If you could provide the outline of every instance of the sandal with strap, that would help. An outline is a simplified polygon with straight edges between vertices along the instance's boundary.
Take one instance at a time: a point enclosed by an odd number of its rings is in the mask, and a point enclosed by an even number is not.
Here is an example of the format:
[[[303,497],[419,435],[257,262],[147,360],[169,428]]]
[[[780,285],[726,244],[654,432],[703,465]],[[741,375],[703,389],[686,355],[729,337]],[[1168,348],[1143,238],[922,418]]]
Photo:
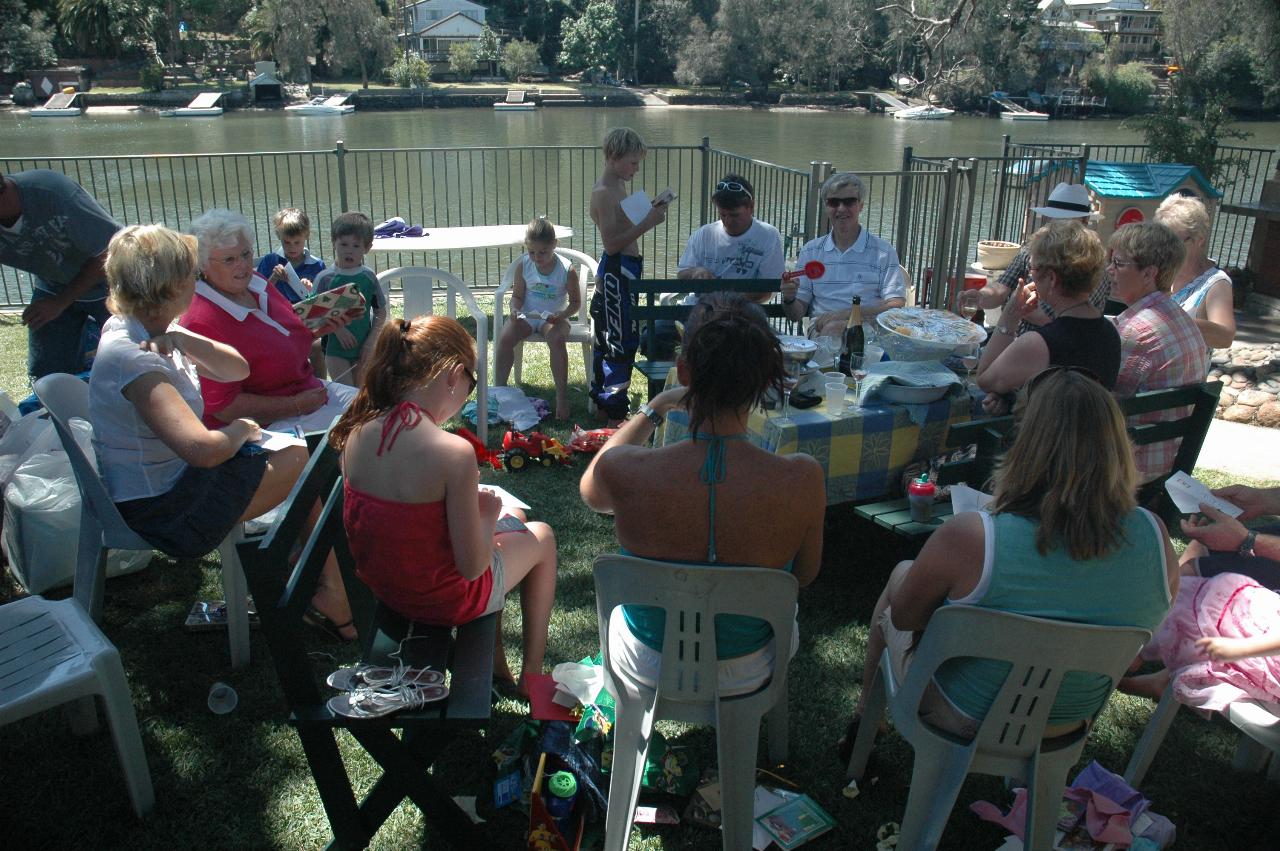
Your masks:
[[[323,633],[338,643],[350,643],[356,640],[356,636],[348,637],[343,635],[342,631],[354,627],[354,619],[350,619],[346,622],[339,624],[321,611],[314,604],[309,604],[301,619],[306,624]]]
[[[403,685],[393,689],[380,689],[364,688],[332,697],[327,704],[329,709],[338,715],[356,719],[371,719],[385,716],[406,708],[416,708],[448,698],[449,689],[443,685],[434,685],[422,687]]]
[[[355,666],[341,668],[331,673],[326,680],[328,686],[339,691],[348,692],[363,688],[394,688],[404,684],[419,687],[444,684],[445,678],[443,673],[430,668],[411,668],[401,665],[391,667],[360,664]]]

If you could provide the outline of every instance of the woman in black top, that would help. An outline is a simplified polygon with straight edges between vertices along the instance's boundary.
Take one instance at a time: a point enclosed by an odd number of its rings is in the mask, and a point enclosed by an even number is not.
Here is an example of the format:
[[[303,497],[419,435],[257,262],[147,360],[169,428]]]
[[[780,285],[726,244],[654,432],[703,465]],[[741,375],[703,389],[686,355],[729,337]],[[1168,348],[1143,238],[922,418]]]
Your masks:
[[[976,377],[979,387],[989,393],[988,400],[1018,389],[1029,379],[1050,366],[1084,367],[1093,372],[1107,389],[1113,388],[1120,366],[1121,341],[1113,323],[1088,301],[1103,271],[1105,252],[1098,236],[1077,221],[1058,221],[1038,229],[1029,242],[1030,270],[1034,282],[1019,281],[1019,289],[1008,304],[981,357]],[[1053,308],[1055,319],[1018,337],[1015,330],[1024,318],[1033,319],[1041,302]],[[986,406],[991,413],[998,413],[1003,406],[995,402]]]

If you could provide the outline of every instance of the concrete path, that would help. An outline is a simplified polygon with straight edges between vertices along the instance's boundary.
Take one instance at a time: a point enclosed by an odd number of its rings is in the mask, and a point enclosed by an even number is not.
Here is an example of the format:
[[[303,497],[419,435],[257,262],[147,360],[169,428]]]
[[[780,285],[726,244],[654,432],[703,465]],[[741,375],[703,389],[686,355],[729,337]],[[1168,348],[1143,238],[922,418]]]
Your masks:
[[[1280,430],[1215,419],[1211,424],[1197,462],[1197,467],[1219,471],[1256,480],[1280,482]]]

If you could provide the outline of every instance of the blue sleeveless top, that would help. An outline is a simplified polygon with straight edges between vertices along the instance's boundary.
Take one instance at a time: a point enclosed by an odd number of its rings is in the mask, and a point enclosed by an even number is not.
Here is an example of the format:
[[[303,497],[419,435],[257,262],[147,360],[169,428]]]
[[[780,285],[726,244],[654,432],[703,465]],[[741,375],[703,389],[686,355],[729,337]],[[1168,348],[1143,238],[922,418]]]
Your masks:
[[[727,614],[716,616],[715,623],[718,659],[724,660],[743,656],[761,649],[773,639],[773,632],[767,621],[747,616]],[[715,485],[724,480],[725,469],[724,458],[726,439],[747,439],[745,434],[722,436],[698,433],[695,437],[708,440],[707,454],[699,479],[708,486],[709,500],[709,529],[707,566],[718,566],[715,538]],[[660,608],[651,606],[622,606],[623,616],[628,627],[637,640],[656,651],[662,651],[666,611]],[[620,546],[619,550],[622,555],[637,555]],[[782,568],[789,573],[793,567],[793,559]]]
[[[1164,546],[1155,519],[1146,509],[1134,508],[1123,520],[1123,541],[1115,550],[1097,559],[1076,562],[1061,546],[1042,556],[1035,547],[1036,521],[1010,513],[983,514],[987,556],[980,582],[968,596],[945,604],[963,604],[1054,620],[1108,626],[1131,626],[1155,631],[1170,608]],[[961,658],[950,660],[937,670],[933,679],[948,699],[970,718],[984,718],[1009,671],[1008,664],[994,660]],[[1063,723],[1086,719],[1096,713],[1109,692],[1110,682],[1106,676],[1067,671],[1048,722]]]

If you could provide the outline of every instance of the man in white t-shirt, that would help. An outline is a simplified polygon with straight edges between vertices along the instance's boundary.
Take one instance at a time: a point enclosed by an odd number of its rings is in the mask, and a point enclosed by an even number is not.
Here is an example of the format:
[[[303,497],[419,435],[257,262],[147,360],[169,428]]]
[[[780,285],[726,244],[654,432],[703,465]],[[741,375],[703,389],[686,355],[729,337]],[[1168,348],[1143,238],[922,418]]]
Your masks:
[[[717,183],[711,199],[718,210],[718,221],[702,226],[689,237],[677,268],[677,278],[694,280],[780,278],[785,270],[781,236],[775,227],[754,217],[755,201],[754,188],[744,176],[730,173]],[[673,322],[654,322],[659,350],[658,358],[677,341]],[[761,303],[767,302],[772,294],[763,293],[753,299]],[[682,301],[686,304],[696,303],[697,294],[689,294]]]

